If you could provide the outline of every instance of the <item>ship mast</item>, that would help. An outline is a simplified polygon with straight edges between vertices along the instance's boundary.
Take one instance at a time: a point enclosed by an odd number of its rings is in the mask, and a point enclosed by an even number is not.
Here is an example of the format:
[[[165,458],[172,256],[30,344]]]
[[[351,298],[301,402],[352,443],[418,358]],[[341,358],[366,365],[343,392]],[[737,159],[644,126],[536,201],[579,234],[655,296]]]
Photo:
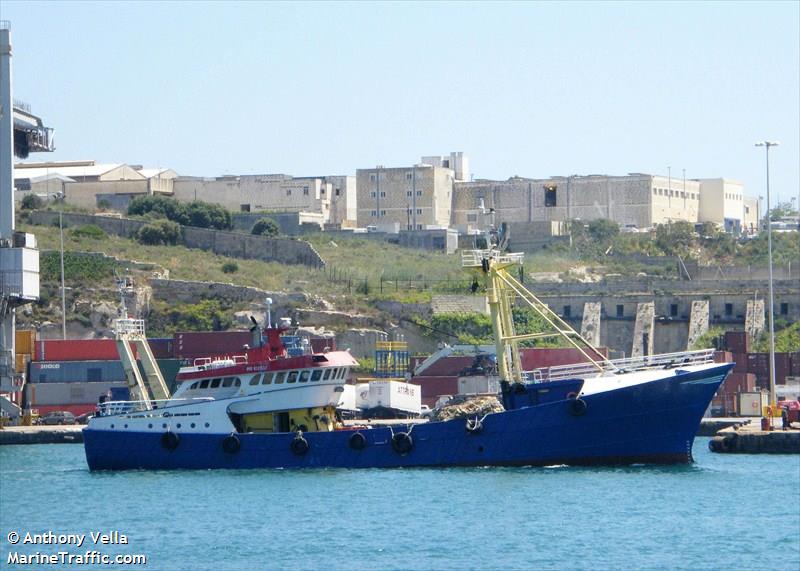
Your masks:
[[[522,383],[526,381],[522,369],[520,354],[520,343],[530,340],[561,337],[574,347],[600,372],[617,369],[610,361],[567,323],[514,277],[523,264],[524,254],[503,252],[495,246],[497,241],[487,236],[487,249],[463,251],[462,256],[462,266],[481,277],[485,285],[495,340],[498,368],[502,380],[510,382]],[[524,334],[516,334],[512,312],[518,298],[533,309],[548,325],[548,331]]]

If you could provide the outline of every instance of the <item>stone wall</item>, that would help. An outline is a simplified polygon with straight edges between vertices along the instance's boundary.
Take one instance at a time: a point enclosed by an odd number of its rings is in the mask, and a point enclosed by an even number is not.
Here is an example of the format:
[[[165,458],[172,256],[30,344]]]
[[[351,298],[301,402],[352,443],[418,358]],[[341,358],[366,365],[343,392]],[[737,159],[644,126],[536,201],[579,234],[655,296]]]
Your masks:
[[[182,243],[187,247],[211,251],[219,255],[247,259],[251,259],[288,264],[301,264],[317,268],[325,266],[325,262],[311,244],[303,241],[283,238],[270,238],[239,233],[183,226]],[[132,219],[79,214],[65,213],[63,217],[65,226],[75,226],[92,224],[98,226],[108,233],[132,238],[146,222]],[[41,225],[51,225],[58,222],[59,213],[50,211],[36,211],[31,214],[31,223]]]

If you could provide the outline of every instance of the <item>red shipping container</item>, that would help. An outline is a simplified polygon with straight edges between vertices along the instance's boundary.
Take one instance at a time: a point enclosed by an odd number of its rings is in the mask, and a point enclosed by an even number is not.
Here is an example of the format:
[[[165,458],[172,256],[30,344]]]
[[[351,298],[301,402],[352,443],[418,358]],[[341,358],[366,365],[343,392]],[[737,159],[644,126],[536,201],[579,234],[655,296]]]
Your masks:
[[[749,335],[744,331],[729,331],[725,333],[724,342],[726,350],[736,353],[749,353]]]
[[[48,405],[34,406],[33,409],[37,411],[40,417],[50,412],[57,411],[65,411],[70,412],[77,417],[88,412],[94,412],[97,407],[97,403],[91,403],[87,404],[55,405]]]
[[[733,353],[733,360],[734,364],[733,372],[740,373],[748,373],[748,365],[747,354],[743,353]]]
[[[578,349],[572,348],[525,348],[520,350],[520,354],[523,370],[530,371],[534,369],[587,362],[589,361]],[[608,349],[604,347],[597,348],[603,356],[607,357],[608,353]],[[592,355],[591,351],[586,352]]]
[[[248,331],[228,331],[226,332],[186,332],[176,333],[173,338],[173,349],[175,358],[184,359],[229,354],[240,354],[244,349],[244,345],[253,345],[253,334]]]
[[[88,340],[48,340],[36,341],[35,361],[79,361],[102,360],[119,360],[120,358],[115,339],[90,339]],[[134,357],[137,356],[136,348],[131,345]]]
[[[733,362],[733,353],[726,351],[715,351],[714,356],[714,363],[728,363]]]
[[[420,376],[412,378],[411,383],[421,386],[421,396],[423,399],[429,397],[437,397],[441,395],[454,395],[458,394],[458,376]]]
[[[157,359],[170,359],[174,357],[173,344],[173,338],[153,338],[148,340],[148,344],[153,355]]]

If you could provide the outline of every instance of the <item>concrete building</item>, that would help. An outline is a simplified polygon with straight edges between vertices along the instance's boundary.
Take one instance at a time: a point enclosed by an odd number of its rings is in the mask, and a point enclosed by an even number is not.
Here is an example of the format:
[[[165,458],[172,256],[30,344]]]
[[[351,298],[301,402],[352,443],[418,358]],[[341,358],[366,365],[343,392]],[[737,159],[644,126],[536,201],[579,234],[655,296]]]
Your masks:
[[[728,232],[732,231],[739,232],[743,228],[744,206],[743,184],[738,182],[722,178],[700,179],[702,186],[700,209],[700,222],[712,222],[722,227]]]
[[[452,213],[452,225],[465,233],[486,227],[485,212],[493,210],[495,224],[545,221],[590,220],[601,218],[611,219],[623,226],[634,227],[641,229],[678,220],[694,223],[709,220],[715,221],[738,213],[738,221],[743,219],[742,209],[735,210],[735,204],[741,205],[741,184],[721,179],[686,179],[638,173],[621,176],[597,175],[560,177],[537,179],[514,177],[504,181],[479,180],[470,182],[455,182],[454,187]],[[719,215],[711,205],[715,199],[720,201]],[[725,194],[733,197],[723,206],[721,195]],[[708,192],[709,198],[703,203],[703,192]],[[708,204],[704,211],[700,204]]]
[[[356,176],[357,200],[357,223],[360,228],[374,226],[378,229],[395,232],[399,229],[414,229],[418,230],[450,227],[452,192],[455,171],[447,167],[420,164],[414,166],[390,168],[378,167],[370,169],[358,169]]]
[[[85,161],[67,161],[40,163],[20,163],[15,166],[15,200],[20,200],[25,194],[32,193],[46,199],[62,197],[67,203],[86,208],[96,208],[99,202],[104,200],[113,205],[126,205],[134,196],[159,194],[172,195],[172,181],[178,176],[172,169],[146,169],[139,165],[129,165],[121,163],[102,164],[89,159]]]
[[[744,196],[743,203],[742,231],[747,234],[757,234],[759,230],[760,210],[759,200],[756,198]]]
[[[471,180],[471,174],[469,171],[469,158],[462,152],[452,152],[447,156],[426,156],[422,157],[420,163],[437,167],[450,168],[454,173],[454,177],[456,181],[467,181]]]

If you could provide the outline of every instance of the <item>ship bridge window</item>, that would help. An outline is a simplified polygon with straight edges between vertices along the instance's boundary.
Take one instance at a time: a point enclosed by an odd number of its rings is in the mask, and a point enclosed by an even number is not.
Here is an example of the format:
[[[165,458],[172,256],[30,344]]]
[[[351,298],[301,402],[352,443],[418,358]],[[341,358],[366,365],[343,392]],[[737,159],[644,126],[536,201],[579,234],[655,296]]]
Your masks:
[[[198,388],[199,382],[200,381],[194,381],[196,382],[192,383],[189,390],[193,390]]]
[[[284,383],[286,379],[287,374],[285,371],[276,374],[275,384],[282,384]]]
[[[347,371],[347,368],[341,368],[339,372],[338,379],[344,379],[346,375]]]
[[[307,382],[309,379],[310,375],[310,371],[308,370],[304,370],[300,373],[299,382]]]
[[[316,369],[318,370],[314,370],[311,376],[311,381],[313,382],[319,382],[322,376],[322,369]]]
[[[199,387],[200,389],[204,389],[208,388],[209,382],[211,382],[207,379],[202,381],[201,380]]]
[[[329,379],[333,370],[332,368],[326,368],[323,373],[323,375],[322,380],[325,381]]]
[[[252,386],[257,385],[259,384],[260,376],[261,375],[256,374],[250,379],[249,384],[250,385]]]
[[[275,373],[265,373],[261,384],[271,384],[275,375]]]
[[[223,379],[222,383],[222,387],[231,387],[233,383],[233,378],[229,377],[227,377]]]
[[[222,381],[222,379],[220,378],[216,378],[212,380],[210,384],[210,388],[218,388],[220,385]]]
[[[293,383],[297,382],[298,371],[289,371],[287,379],[287,383]]]
[[[241,382],[239,378],[238,377],[234,379],[234,387],[239,387],[241,384]]]

